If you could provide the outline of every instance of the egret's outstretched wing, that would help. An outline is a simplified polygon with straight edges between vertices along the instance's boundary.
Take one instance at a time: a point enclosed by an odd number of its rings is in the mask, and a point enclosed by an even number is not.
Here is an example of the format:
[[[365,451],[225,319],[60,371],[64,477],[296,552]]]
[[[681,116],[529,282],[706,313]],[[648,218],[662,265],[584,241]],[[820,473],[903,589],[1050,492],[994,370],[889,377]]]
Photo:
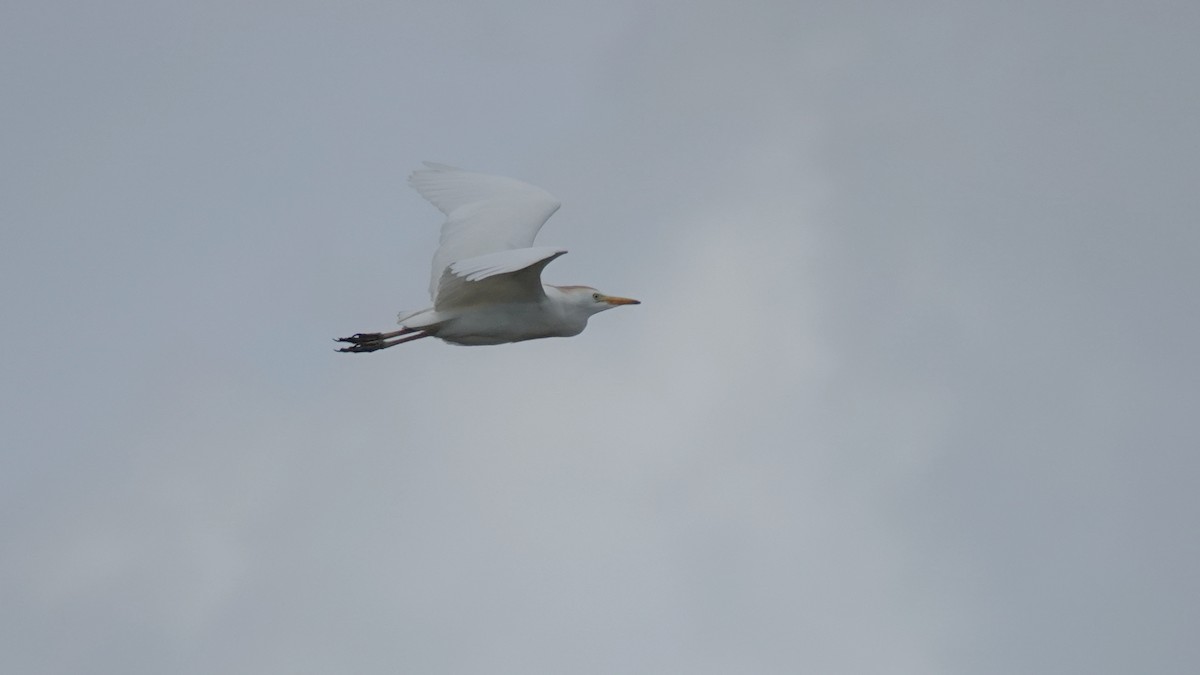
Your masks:
[[[540,275],[542,271],[551,261],[568,252],[564,249],[538,247],[505,250],[456,261],[448,265],[441,276],[435,295],[435,309],[439,311],[482,305],[513,303],[533,303],[545,297]]]
[[[408,182],[448,217],[442,226],[439,247],[433,257],[430,293],[439,306],[439,289],[444,271],[453,263],[496,252],[529,248],[541,227],[561,205],[554,197],[538,187],[510,178],[467,171],[440,164],[425,162],[427,168],[414,171]]]

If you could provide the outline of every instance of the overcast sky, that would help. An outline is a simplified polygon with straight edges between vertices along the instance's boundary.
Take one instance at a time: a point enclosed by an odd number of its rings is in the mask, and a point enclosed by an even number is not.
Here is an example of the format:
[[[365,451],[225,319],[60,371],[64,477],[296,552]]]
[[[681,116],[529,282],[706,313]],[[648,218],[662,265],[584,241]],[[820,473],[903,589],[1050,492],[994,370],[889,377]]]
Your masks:
[[[382,2],[8,2],[0,5],[0,672],[25,674],[628,673],[1190,674],[1200,671],[1200,430],[1200,311],[1200,4],[1193,2]],[[422,307],[440,215],[404,183],[424,159],[530,180],[563,200],[538,242],[572,251],[546,269],[547,282],[586,284],[645,303],[600,315],[576,338],[467,349],[426,340],[376,354],[335,354],[331,337],[391,327],[396,311]]]

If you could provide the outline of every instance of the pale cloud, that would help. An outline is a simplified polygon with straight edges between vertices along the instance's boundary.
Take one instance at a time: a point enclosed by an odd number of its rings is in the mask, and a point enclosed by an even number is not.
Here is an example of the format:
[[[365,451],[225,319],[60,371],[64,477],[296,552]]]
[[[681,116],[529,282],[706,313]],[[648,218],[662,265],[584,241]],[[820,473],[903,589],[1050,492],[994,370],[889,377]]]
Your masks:
[[[0,628],[11,638],[0,663],[12,672],[766,672],[1080,672],[1192,672],[1200,659],[1186,628],[1196,625],[1192,410],[1197,318],[1185,309],[1195,273],[1195,133],[1187,97],[1195,63],[1195,12],[1152,2],[1133,21],[1118,8],[871,7],[768,3],[699,5],[685,13],[644,5],[461,7],[432,3],[219,7],[207,5],[9,8],[0,28],[8,106],[0,213],[10,226],[0,256],[5,388]],[[565,202],[541,237],[572,252],[547,269],[552,282],[587,283],[645,303],[597,317],[579,337],[475,350],[424,341],[372,356],[334,354],[332,336],[386,327],[398,310],[421,305],[439,214],[403,184],[423,158],[511,175],[543,185]]]

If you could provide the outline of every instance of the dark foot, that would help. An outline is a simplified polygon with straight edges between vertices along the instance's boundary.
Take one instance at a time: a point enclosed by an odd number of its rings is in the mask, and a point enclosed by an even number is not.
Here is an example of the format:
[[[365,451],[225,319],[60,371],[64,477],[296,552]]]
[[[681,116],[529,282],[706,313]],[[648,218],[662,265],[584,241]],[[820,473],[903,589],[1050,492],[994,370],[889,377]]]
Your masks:
[[[354,344],[350,346],[338,349],[337,352],[348,353],[362,353],[374,351],[390,346],[382,340],[379,341]],[[347,341],[343,339],[338,341]]]
[[[365,353],[383,349],[428,336],[425,332],[410,329],[403,329],[387,333],[360,333],[344,338],[336,338],[335,341],[350,343],[350,346],[336,350],[345,353]]]
[[[335,341],[357,344],[382,341],[384,337],[382,333],[357,333],[348,337],[336,338]]]
[[[356,345],[379,342],[409,334],[415,331],[411,329],[403,328],[398,330],[389,332],[363,333],[357,333],[352,336],[334,339],[337,341],[351,343]]]

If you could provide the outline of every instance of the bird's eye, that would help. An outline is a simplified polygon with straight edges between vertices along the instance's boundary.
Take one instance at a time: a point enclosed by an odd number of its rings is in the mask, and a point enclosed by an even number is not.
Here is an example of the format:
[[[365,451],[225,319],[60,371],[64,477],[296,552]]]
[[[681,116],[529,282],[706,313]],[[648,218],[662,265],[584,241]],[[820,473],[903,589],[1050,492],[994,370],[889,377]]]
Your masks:
[[[593,292],[592,297],[594,301],[600,301],[602,295],[598,293],[594,293]]]

